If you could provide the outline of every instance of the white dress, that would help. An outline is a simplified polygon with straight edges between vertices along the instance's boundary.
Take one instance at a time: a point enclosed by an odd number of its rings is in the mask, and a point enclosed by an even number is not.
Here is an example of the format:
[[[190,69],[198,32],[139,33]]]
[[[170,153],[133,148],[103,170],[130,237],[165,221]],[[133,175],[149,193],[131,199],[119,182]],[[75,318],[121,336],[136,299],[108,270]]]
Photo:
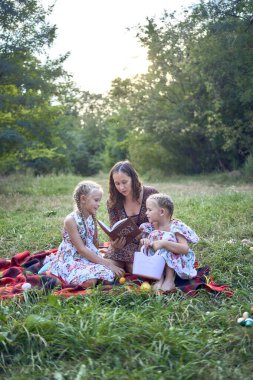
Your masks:
[[[113,282],[114,278],[114,274],[110,269],[103,265],[91,262],[79,254],[71,241],[67,231],[63,230],[63,239],[56,254],[45,259],[44,264],[50,261],[50,272],[54,275],[61,278],[66,284],[73,285],[80,285],[84,282],[90,279],[98,279]],[[74,212],[70,214],[75,220],[80,235],[85,245],[97,255],[101,256],[99,251],[93,243],[93,239],[95,228],[92,216],[88,217],[86,220],[86,229],[79,213]]]
[[[190,248],[187,254],[176,254],[169,251],[163,248],[158,250],[155,252],[153,248],[149,247],[146,253],[149,255],[154,255],[154,253],[161,255],[165,259],[166,263],[170,268],[174,269],[178,276],[183,279],[190,279],[196,277],[197,273],[196,269],[194,268],[195,256],[194,252]],[[197,243],[199,239],[195,232],[189,227],[185,224],[179,220],[173,220],[169,231],[163,231],[154,229],[151,223],[144,223],[140,226],[143,231],[143,238],[146,237],[152,242],[159,240],[165,240],[175,242],[177,242],[176,233],[182,235],[188,242],[193,243]]]

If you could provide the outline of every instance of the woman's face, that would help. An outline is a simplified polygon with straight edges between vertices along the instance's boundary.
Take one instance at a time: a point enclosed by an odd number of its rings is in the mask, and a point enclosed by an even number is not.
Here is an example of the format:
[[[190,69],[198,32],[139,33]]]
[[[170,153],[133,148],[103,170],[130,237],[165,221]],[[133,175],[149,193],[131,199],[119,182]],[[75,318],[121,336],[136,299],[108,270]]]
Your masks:
[[[113,174],[113,180],[116,188],[118,192],[122,194],[125,197],[132,195],[132,181],[131,177],[126,174],[122,172],[118,172]]]

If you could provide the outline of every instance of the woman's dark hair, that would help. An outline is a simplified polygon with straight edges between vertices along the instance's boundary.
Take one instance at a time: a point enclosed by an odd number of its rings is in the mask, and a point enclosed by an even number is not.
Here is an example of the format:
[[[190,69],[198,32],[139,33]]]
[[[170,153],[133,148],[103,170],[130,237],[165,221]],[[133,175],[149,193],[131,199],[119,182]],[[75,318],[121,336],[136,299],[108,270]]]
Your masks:
[[[126,160],[124,161],[120,161],[115,164],[112,168],[109,174],[109,198],[108,203],[110,207],[114,207],[117,203],[123,203],[124,197],[116,188],[113,177],[114,174],[120,172],[125,174],[130,177],[131,177],[132,181],[132,185],[133,199],[137,201],[139,198],[141,191],[142,187],[142,183],[140,182],[138,174],[132,165],[130,161]]]

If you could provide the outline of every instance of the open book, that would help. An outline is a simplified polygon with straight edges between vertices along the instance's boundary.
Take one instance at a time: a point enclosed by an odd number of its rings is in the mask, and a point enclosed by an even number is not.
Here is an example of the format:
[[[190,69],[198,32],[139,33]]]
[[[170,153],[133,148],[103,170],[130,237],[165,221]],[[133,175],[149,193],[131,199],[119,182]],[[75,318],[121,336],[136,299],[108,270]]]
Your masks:
[[[108,227],[105,223],[99,220],[98,219],[98,223],[102,230],[109,236],[111,240],[115,240],[120,237],[124,237],[126,238],[126,242],[127,244],[133,240],[133,239],[141,233],[141,231],[130,216],[117,222],[112,226],[112,228]]]

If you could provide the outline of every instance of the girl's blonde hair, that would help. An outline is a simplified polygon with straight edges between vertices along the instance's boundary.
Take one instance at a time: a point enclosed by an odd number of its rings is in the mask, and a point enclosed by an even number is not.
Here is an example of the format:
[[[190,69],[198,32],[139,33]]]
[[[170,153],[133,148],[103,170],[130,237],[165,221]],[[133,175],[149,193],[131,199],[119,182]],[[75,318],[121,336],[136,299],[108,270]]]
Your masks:
[[[173,215],[174,209],[174,205],[172,200],[171,197],[166,194],[162,193],[154,193],[156,194],[152,194],[146,199],[149,200],[154,200],[157,204],[159,207],[167,209],[171,217]]]
[[[73,198],[75,203],[75,207],[79,212],[82,218],[85,229],[86,229],[86,224],[84,219],[83,216],[80,204],[80,199],[81,195],[85,195],[86,196],[90,195],[93,190],[97,190],[103,193],[103,190],[101,186],[95,182],[91,181],[81,181],[76,187],[74,190],[73,194]],[[94,222],[95,230],[93,240],[94,245],[98,248],[99,244],[98,238],[97,225],[96,215],[91,214]]]

